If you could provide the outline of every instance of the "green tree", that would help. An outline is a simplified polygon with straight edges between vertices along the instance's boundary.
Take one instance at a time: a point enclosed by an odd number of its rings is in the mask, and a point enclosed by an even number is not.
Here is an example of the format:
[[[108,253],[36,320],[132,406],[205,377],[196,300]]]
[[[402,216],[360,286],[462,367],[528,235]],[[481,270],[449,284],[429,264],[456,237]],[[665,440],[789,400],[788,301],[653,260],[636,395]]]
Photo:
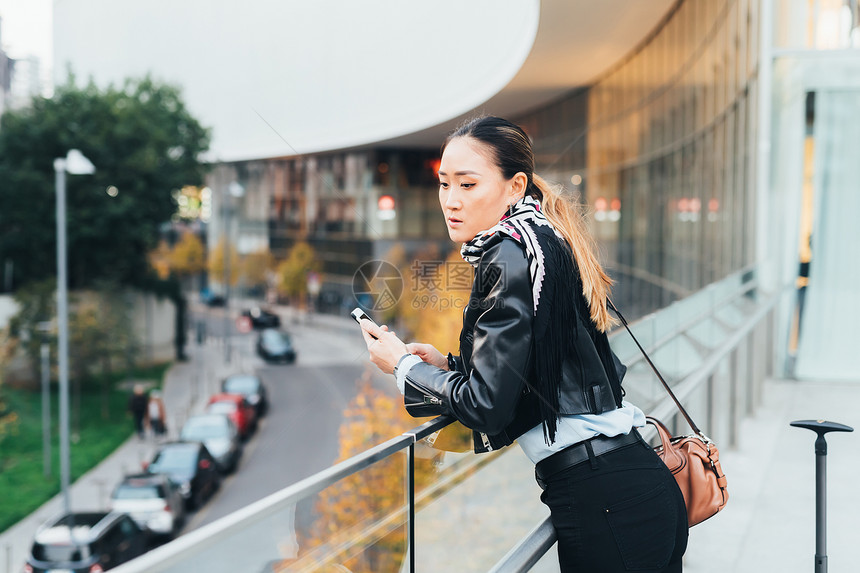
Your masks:
[[[76,147],[97,166],[92,176],[68,176],[67,181],[67,204],[69,271],[70,288],[88,287],[102,280],[127,285],[140,285],[149,281],[147,255],[157,244],[159,225],[170,219],[177,206],[171,192],[184,186],[202,184],[205,166],[197,159],[209,146],[209,133],[186,109],[178,89],[147,78],[127,81],[122,87],[99,88],[93,83],[78,88],[73,76],[48,99],[35,97],[30,108],[5,113],[0,122],[0,262],[13,261],[16,286],[55,276],[55,188],[53,160]]]

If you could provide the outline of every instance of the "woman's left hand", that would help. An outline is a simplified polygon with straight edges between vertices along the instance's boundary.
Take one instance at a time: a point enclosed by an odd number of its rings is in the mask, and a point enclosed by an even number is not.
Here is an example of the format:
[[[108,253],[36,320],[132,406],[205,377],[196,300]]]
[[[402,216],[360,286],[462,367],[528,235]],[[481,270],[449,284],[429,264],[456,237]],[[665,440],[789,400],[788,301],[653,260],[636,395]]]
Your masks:
[[[393,331],[389,331],[386,325],[378,326],[365,319],[359,323],[372,361],[382,372],[391,374],[402,356],[409,353],[406,346],[396,335]]]

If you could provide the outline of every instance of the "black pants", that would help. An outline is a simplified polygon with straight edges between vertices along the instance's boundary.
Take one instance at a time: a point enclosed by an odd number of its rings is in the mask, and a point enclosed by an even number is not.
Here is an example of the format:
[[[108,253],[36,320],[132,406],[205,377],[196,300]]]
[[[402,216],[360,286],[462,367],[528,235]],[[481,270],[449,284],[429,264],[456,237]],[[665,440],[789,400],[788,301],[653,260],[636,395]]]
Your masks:
[[[144,426],[144,415],[142,414],[138,415],[137,413],[133,413],[133,418],[135,430],[139,437],[143,437],[145,429]]]
[[[584,573],[633,571],[674,573],[682,571],[682,557],[686,549],[688,532],[686,510],[682,494],[670,472],[649,446],[643,441],[612,451],[562,471],[548,478],[541,499],[551,509],[551,519],[558,536],[558,553],[562,573],[572,572]]]

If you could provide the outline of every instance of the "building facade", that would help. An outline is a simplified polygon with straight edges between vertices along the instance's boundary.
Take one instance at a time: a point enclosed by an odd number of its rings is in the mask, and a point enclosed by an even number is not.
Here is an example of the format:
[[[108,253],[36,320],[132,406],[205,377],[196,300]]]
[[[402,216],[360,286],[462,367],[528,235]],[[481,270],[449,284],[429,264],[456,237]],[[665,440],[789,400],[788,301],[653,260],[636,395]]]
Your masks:
[[[60,70],[64,55],[98,81],[117,80],[119,60],[128,74],[152,69],[186,82],[190,105],[216,121],[214,168],[208,182],[211,195],[210,246],[226,235],[242,254],[265,247],[281,258],[297,240],[309,241],[321,255],[327,289],[346,300],[352,274],[366,260],[383,258],[396,242],[413,254],[429,243],[450,251],[438,211],[433,168],[443,136],[462,119],[487,112],[521,122],[533,139],[540,173],[585,205],[608,269],[617,280],[615,299],[633,317],[649,314],[735,273],[755,272],[764,291],[786,291],[775,338],[785,372],[838,378],[849,375],[848,346],[827,343],[828,339],[853,340],[848,326],[860,319],[860,308],[852,294],[858,278],[842,264],[860,242],[849,214],[856,212],[856,164],[849,152],[857,128],[858,8],[857,0],[659,0],[591,3],[544,1],[437,5],[432,12],[422,8],[386,10],[383,2],[346,6],[332,19],[316,4],[290,3],[271,8],[263,22],[255,8],[227,18],[222,10],[206,10],[190,20],[167,18],[164,26],[183,26],[198,43],[159,46],[111,34],[110,41],[125,58],[103,61],[103,55],[72,40],[92,26],[95,7],[74,1],[63,4],[54,43]],[[480,51],[435,41],[449,32],[454,15],[458,26],[476,30]],[[287,47],[314,46],[320,23],[335,20],[337,34],[326,36],[326,48],[310,49],[304,61]],[[266,31],[287,16],[302,24],[284,45]],[[231,44],[244,65],[233,66],[236,81],[212,83],[232,60]],[[146,18],[159,9],[136,7],[128,17]],[[404,70],[399,83],[379,71]],[[419,51],[410,61],[402,58],[407,44]],[[353,38],[353,28],[380,31]],[[390,30],[410,29],[410,35],[384,36]],[[214,102],[230,117],[220,121]],[[248,45],[256,46],[255,58],[247,57]],[[254,43],[241,42],[254,29]],[[807,288],[793,289],[798,278]]]

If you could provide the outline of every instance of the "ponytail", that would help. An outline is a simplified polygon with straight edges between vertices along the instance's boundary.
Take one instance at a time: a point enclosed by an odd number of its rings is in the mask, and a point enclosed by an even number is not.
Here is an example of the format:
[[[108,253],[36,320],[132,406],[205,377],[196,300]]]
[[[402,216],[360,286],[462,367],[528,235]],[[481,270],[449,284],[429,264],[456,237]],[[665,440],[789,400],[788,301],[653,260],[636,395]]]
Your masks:
[[[607,308],[607,302],[613,282],[603,269],[598,260],[596,243],[586,227],[585,219],[578,206],[559,194],[555,188],[536,174],[533,174],[533,188],[539,193],[542,212],[569,244],[582,281],[584,296],[590,310],[590,318],[600,332],[604,332],[615,323]]]

